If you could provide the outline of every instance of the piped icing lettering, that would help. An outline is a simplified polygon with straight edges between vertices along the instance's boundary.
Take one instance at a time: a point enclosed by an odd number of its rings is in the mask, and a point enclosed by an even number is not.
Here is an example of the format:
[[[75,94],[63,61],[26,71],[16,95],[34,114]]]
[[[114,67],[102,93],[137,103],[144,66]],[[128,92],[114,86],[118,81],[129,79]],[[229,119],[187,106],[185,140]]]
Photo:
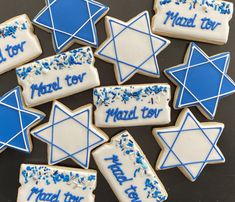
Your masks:
[[[20,15],[9,20],[1,24],[0,25],[0,74],[4,73],[33,59],[39,56],[42,52],[42,50],[38,38],[34,34],[32,25],[27,15]]]
[[[119,201],[146,202],[161,202],[167,200],[167,194],[161,182],[158,178],[139,146],[127,131],[124,131],[117,135],[112,138],[110,143],[106,143],[97,149],[93,152],[93,156],[98,167],[110,185],[117,197]]]
[[[20,172],[20,182],[21,186],[18,192],[17,202],[95,202],[93,192],[96,187],[96,171],[92,170],[87,170],[77,169],[62,167],[56,167],[43,165],[22,164]]]
[[[95,114],[95,124],[100,127],[112,127],[129,126],[148,125],[165,124],[170,122],[170,108],[168,104],[170,100],[170,86],[167,84],[145,84],[143,85],[137,85],[115,86],[111,86],[96,88],[93,91],[93,100],[96,107]]]
[[[172,37],[193,40],[211,43],[221,45],[226,43],[228,39],[229,31],[229,21],[231,20],[233,13],[233,3],[231,2],[216,0],[156,0],[154,7],[156,14],[153,18],[152,25],[152,29],[154,33]]]
[[[90,47],[84,47],[77,49],[73,50],[40,60],[23,66],[16,69],[16,72],[19,84],[23,86],[23,96],[27,105],[29,106],[33,106],[37,105],[77,93],[100,85],[99,77],[97,70],[94,66],[94,59],[92,51]]]

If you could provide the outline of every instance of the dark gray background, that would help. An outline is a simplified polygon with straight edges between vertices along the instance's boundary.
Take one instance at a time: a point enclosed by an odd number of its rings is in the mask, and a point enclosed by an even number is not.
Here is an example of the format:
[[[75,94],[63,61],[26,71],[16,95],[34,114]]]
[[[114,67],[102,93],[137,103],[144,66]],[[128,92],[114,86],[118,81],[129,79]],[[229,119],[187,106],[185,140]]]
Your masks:
[[[225,129],[220,139],[218,144],[226,159],[226,164],[208,165],[197,181],[193,183],[186,179],[177,168],[163,171],[156,172],[168,191],[169,197],[168,202],[235,202],[235,129],[234,125],[235,115],[235,94],[224,99],[220,102],[215,120],[216,121],[225,123]],[[21,163],[47,164],[47,145],[33,138],[33,150],[30,155],[10,149],[5,150],[0,156],[0,202],[16,202],[17,190],[19,186],[18,179],[19,168]],[[103,3],[110,7],[109,15],[117,18],[121,20],[126,21],[147,9],[152,17],[153,13],[153,0],[99,0]],[[0,0],[0,23],[14,16],[26,13],[32,19],[45,5],[44,0]],[[159,154],[160,149],[151,132],[153,127],[146,126],[144,127],[130,127],[128,130],[143,149],[152,166],[155,166],[156,160]],[[183,62],[184,54],[190,42],[183,40],[170,39],[172,43],[159,55],[158,59],[161,71],[168,67],[177,65]],[[229,40],[227,44],[223,46],[219,46],[200,43],[196,43],[209,55],[213,55],[221,52],[228,51],[232,52],[232,57],[228,74],[235,80],[235,45],[231,45],[235,43],[235,20],[232,20]],[[98,184],[95,193],[97,202],[116,202],[117,200],[108,184],[99,171],[98,173]],[[117,83],[114,76],[113,66],[97,59],[95,65],[99,72],[101,85],[113,85]],[[91,90],[69,97],[59,100],[73,110],[87,103],[92,103],[92,90]],[[52,44],[51,35],[41,29],[35,28],[35,31],[41,42],[43,53],[40,57],[41,58],[55,54]],[[15,71],[11,71],[0,76],[0,96],[17,86]],[[144,76],[136,75],[125,84],[131,84],[157,82],[166,82],[170,83],[162,73],[161,79],[154,79]],[[98,35],[101,43],[106,38],[103,18],[97,25]],[[105,129],[104,131],[111,137],[122,130],[123,128]],[[36,107],[49,115],[51,107],[50,103]],[[200,121],[209,121],[199,113],[197,109],[192,108],[193,112]],[[174,125],[177,117],[180,111],[172,110],[172,121],[170,125]],[[79,167],[70,160],[58,164],[64,166]],[[93,159],[91,157],[90,168],[97,169]],[[76,44],[69,49],[80,47]],[[176,87],[172,86],[172,95]],[[44,120],[45,123],[49,118],[48,116]]]

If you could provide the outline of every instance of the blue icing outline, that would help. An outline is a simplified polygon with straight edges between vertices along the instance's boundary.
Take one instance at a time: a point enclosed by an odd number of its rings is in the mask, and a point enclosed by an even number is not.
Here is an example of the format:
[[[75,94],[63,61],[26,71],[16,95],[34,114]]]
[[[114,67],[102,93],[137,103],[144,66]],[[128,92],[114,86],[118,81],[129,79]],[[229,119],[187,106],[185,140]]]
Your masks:
[[[159,137],[162,142],[167,146],[169,150],[160,167],[160,169],[167,169],[177,167],[183,167],[192,178],[193,182],[194,181],[198,178],[206,164],[209,163],[215,163],[224,162],[225,160],[224,156],[221,154],[216,144],[217,144],[218,140],[220,137],[223,131],[223,127],[221,126],[213,127],[209,127],[201,125],[191,112],[191,111],[187,110],[187,113],[185,114],[185,118],[179,130],[174,130],[170,129],[166,131],[158,131],[153,135]],[[174,147],[177,143],[178,138],[180,137],[181,133],[187,131],[187,132],[192,131],[192,132],[193,133],[188,133],[188,135],[195,135],[193,132],[196,131],[201,131],[210,144],[211,148],[206,156],[205,160],[201,161],[195,161],[184,163],[177,154],[174,150]],[[186,166],[188,165],[192,165],[193,164],[202,164],[202,165],[195,176]],[[167,160],[171,153],[175,156],[179,163],[165,166]],[[186,129],[184,129],[184,126],[189,118],[196,124],[198,128]],[[168,145],[169,141],[165,139],[168,138],[163,136],[170,133],[170,134],[175,133],[177,134],[174,141],[173,140],[172,145]],[[221,158],[212,159],[208,160],[212,151],[216,151],[217,155]],[[210,137],[210,133],[206,131],[214,130],[218,130],[218,133],[215,139],[213,141],[214,135]]]
[[[33,182],[37,185],[41,182],[45,182],[46,186],[50,186],[51,184],[55,184],[64,183],[70,185],[70,184],[74,186],[74,187],[78,187],[78,186],[82,188],[82,190],[88,190],[86,189],[92,190],[94,185],[95,183],[96,185],[96,175],[94,174],[86,175],[88,174],[79,174],[79,171],[70,171],[65,169],[63,172],[63,168],[59,168],[57,171],[57,167],[53,168],[49,166],[39,165],[25,165],[25,169],[21,169],[21,174],[23,178],[23,184],[27,184],[31,181],[35,181]]]
[[[191,43],[188,49],[188,57],[186,63],[178,66],[167,69],[165,71],[166,76],[173,82],[178,86],[177,92],[175,98],[175,108],[177,109],[185,107],[196,106],[205,113],[206,118],[214,119],[218,105],[219,100],[224,97],[229,95],[235,93],[235,83],[227,74],[230,58],[230,53],[223,53],[210,57],[207,56],[195,43]]]
[[[101,105],[108,106],[109,106],[109,104],[113,103],[118,99],[120,99],[122,103],[126,104],[126,103],[132,99],[136,101],[142,101],[152,95],[157,95],[162,92],[166,92],[165,93],[169,91],[169,87],[161,85],[158,84],[154,85],[155,84],[144,87],[142,87],[138,85],[134,85],[119,87],[121,86],[113,87],[115,86],[107,87],[94,88],[93,93],[94,104],[97,106]],[[149,102],[153,104],[154,100],[153,101],[151,97]]]
[[[162,37],[155,35],[151,32],[149,13],[146,11],[140,14],[130,21],[128,25],[127,26],[125,22],[121,23],[115,19],[113,18],[108,19],[109,29],[110,27],[111,33],[111,38],[107,40],[104,44],[96,53],[99,57],[113,61],[113,63],[117,65],[118,72],[120,80],[122,83],[128,80],[136,73],[140,71],[151,75],[155,77],[159,77],[160,73],[158,63],[156,57],[163,49],[167,47],[170,42],[170,41]],[[139,33],[140,34],[146,35],[149,37],[150,43],[150,48],[152,52],[150,56],[149,56],[137,66],[135,64],[131,64],[126,61],[121,61],[118,56],[117,46],[117,42],[114,40],[122,34],[125,34],[125,29],[131,29],[131,30]],[[143,31],[142,29],[133,28],[133,25],[137,24],[139,21],[143,20],[143,17],[146,23],[147,30]],[[155,65],[151,71],[144,69],[142,66],[146,64],[151,58],[154,60]],[[110,55],[102,53],[113,43],[114,50],[115,54],[115,58]],[[122,73],[120,64],[123,64],[128,66],[132,68],[126,76],[123,76]],[[116,24],[123,27],[123,29],[117,33],[114,33],[113,24]],[[153,39],[157,40],[161,44],[157,46],[155,45],[154,47]]]
[[[73,68],[76,64],[76,66],[86,64],[91,65],[94,61],[93,54],[91,49],[92,48],[89,47],[85,48],[80,48],[68,51],[51,57],[45,58],[41,60],[38,60],[32,63],[30,63],[16,69],[16,73],[19,78],[23,80],[27,79],[28,76],[32,74],[39,76],[43,73],[44,70],[50,71],[51,70],[62,70],[66,68]]]
[[[149,174],[152,171],[148,162],[145,156],[141,155],[140,151],[135,145],[131,137],[128,133],[125,133],[120,136],[115,140],[116,142],[116,146],[120,148],[120,149],[124,154],[125,156],[129,156],[131,160],[134,158],[134,164],[136,168],[133,174],[133,177],[136,178],[138,174],[142,177],[143,174],[146,177],[144,191],[145,191],[147,195],[146,197],[156,199],[157,202],[161,202],[166,200],[167,196],[163,194],[159,188],[159,182],[155,174],[154,177],[150,177]]]
[[[30,140],[27,133],[28,129],[36,123],[40,121],[44,118],[44,115],[36,113],[25,108],[22,101],[20,93],[20,87],[16,87],[16,88],[10,91],[4,95],[0,98],[0,115],[2,114],[1,118],[0,127],[1,132],[0,141],[0,151],[8,147],[25,152],[30,153]],[[4,134],[4,130],[6,134]]]
[[[214,10],[214,11],[218,11],[221,14],[225,14],[230,15],[232,11],[231,5],[233,4],[230,2],[223,1],[217,0],[172,0],[159,0],[160,5],[163,6],[168,4],[172,2],[173,2],[177,5],[189,4],[189,10],[194,10],[196,5],[196,4],[202,6],[200,7],[210,8]],[[207,10],[204,11],[207,12]]]
[[[58,105],[60,104],[55,103],[52,109],[52,113],[50,118],[52,118],[52,124],[49,123],[45,125],[42,129],[32,131],[31,134],[35,137],[46,143],[51,147],[50,160],[49,164],[56,164],[69,158],[73,159],[76,163],[85,168],[88,168],[89,164],[90,155],[91,149],[92,149],[100,145],[105,142],[106,142],[105,138],[97,133],[98,131],[94,126],[92,130],[91,125],[93,124],[91,123],[92,119],[92,109],[89,107],[84,108],[86,109],[80,110],[78,111],[80,112],[75,113],[71,116],[68,111],[66,111],[62,108]],[[72,153],[72,154],[67,151],[63,148],[57,145],[54,141],[54,135],[56,135],[54,132],[54,127],[59,124],[69,120],[70,119],[72,119],[80,125],[87,130],[87,144],[86,146],[85,144],[83,148],[78,148],[77,152]],[[64,157],[55,161],[53,159],[53,147],[57,148],[58,149],[62,152],[68,156]],[[68,116],[68,117],[64,119],[57,122],[55,122],[55,118],[56,110],[60,110],[63,114]],[[52,128],[52,139],[53,140],[49,141],[43,137],[43,134],[41,135],[42,132],[49,129]],[[83,150],[87,150],[86,155],[85,161],[83,161],[78,158],[76,158],[76,154],[85,151]],[[82,122],[83,121],[79,121],[79,116],[83,116],[85,112],[86,115],[87,113],[87,122],[85,126]],[[89,144],[89,139],[91,135],[93,135],[100,139],[98,140],[92,144]],[[79,138],[79,133],[78,136]]]
[[[59,52],[68,46],[74,39],[78,40],[83,43],[96,47],[98,46],[98,39],[95,24],[108,12],[109,8],[98,2],[91,0],[57,0],[49,1],[51,0],[46,0],[47,6],[42,10],[38,14],[33,21],[37,25],[44,27],[52,31],[55,48],[56,52]],[[63,13],[63,16],[60,14]],[[77,19],[70,19],[75,18]]]
[[[2,28],[0,28],[0,39],[4,38],[11,37],[15,39],[16,37],[16,33],[18,30],[21,31],[27,30],[28,26],[28,24],[27,20],[24,20],[26,21],[21,23],[16,20],[14,22],[8,23],[4,24],[6,23],[1,24],[0,26],[4,25],[4,27]]]

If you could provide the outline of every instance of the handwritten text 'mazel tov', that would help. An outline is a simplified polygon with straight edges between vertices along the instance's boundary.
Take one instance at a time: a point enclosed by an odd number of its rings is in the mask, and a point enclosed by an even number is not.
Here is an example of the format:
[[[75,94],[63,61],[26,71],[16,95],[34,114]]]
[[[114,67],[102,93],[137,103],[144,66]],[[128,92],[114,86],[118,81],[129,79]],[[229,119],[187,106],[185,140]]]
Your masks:
[[[198,15],[196,14],[194,14],[194,16],[190,18],[184,17],[185,16],[180,16],[180,13],[178,12],[169,11],[166,13],[166,17],[164,23],[164,24],[171,23],[172,28],[173,27],[177,26],[184,27],[195,28],[197,25],[195,23],[197,19]],[[200,27],[203,30],[209,30],[213,31],[222,23],[214,21],[209,18],[205,17],[203,18],[201,18]]]
[[[61,84],[61,78],[59,77],[57,77],[56,81],[54,81],[50,83],[46,84],[42,82],[39,84],[32,84],[31,87],[31,99],[34,99],[35,95],[35,94],[39,97],[43,96],[43,95],[52,93],[56,91],[62,90],[63,88]],[[70,87],[74,85],[76,85],[83,82],[85,77],[87,73],[85,71],[84,73],[76,75],[71,75],[73,76],[68,75],[64,78],[66,81],[67,86]]]
[[[2,49],[2,46],[0,49],[0,64],[7,61],[7,57],[6,59],[5,54],[7,54],[9,58],[13,58],[19,54],[20,53],[24,52],[24,47],[26,43],[26,41],[23,41],[18,44],[14,45],[8,44],[7,47]]]

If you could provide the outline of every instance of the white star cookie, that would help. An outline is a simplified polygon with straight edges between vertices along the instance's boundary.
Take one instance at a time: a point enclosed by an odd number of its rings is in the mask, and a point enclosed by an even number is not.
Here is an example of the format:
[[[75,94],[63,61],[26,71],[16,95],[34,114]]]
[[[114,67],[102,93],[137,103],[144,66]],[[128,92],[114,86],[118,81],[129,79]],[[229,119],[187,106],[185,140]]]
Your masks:
[[[197,179],[204,168],[208,164],[214,164],[221,163],[225,162],[225,158],[220,150],[217,146],[218,139],[221,135],[224,128],[224,124],[220,123],[208,123],[200,123],[194,116],[189,109],[184,109],[180,115],[176,123],[176,126],[165,128],[157,128],[153,130],[153,134],[162,149],[162,151],[159,157],[156,165],[156,169],[160,170],[178,167],[181,171],[189,180],[194,181]]]
[[[166,39],[153,34],[152,33],[150,27],[150,22],[149,15],[147,11],[141,13],[134,18],[127,22],[124,22],[114,18],[106,17],[106,27],[108,38],[98,49],[95,54],[95,55],[101,59],[114,64],[115,68],[115,73],[118,84],[122,84],[131,78],[135,73],[140,73],[152,77],[159,77],[160,73],[158,63],[156,57],[158,54],[170,44],[170,41]]]
[[[62,104],[57,101],[55,101],[51,112],[50,121],[47,123],[38,127],[31,132],[33,136],[45,142],[49,145],[48,150],[48,164],[53,165],[58,163],[66,159],[70,158],[85,169],[89,167],[90,154],[91,150],[107,141],[108,141],[108,137],[104,133],[104,132],[95,127],[92,123],[92,106],[91,104],[84,106],[72,111]]]

